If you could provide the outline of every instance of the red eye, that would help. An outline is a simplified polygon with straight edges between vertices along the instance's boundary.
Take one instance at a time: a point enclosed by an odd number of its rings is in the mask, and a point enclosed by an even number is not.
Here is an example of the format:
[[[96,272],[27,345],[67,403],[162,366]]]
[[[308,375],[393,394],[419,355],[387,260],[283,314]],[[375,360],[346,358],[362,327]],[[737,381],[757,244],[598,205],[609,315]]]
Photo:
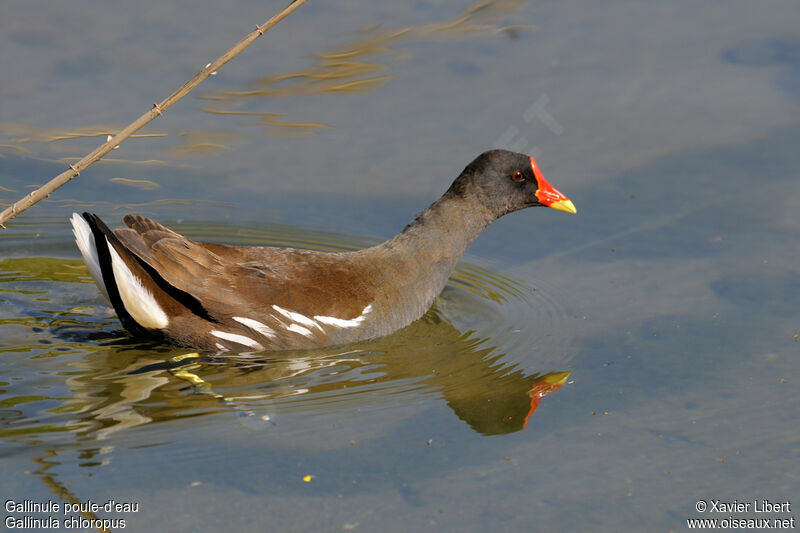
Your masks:
[[[516,182],[520,182],[525,180],[525,178],[522,172],[520,171],[516,171],[512,176],[512,180]]]

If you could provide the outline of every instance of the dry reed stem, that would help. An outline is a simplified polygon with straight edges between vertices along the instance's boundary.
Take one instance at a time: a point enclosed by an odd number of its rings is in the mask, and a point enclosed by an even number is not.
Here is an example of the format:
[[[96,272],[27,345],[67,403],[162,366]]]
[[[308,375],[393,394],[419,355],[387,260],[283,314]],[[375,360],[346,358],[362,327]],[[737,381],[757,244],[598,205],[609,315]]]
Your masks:
[[[180,88],[160,103],[154,104],[152,108],[103,144],[74,164],[70,164],[69,168],[51,180],[46,184],[22,198],[0,213],[0,228],[5,229],[5,223],[47,197],[57,189],[76,177],[87,167],[99,160],[133,134],[158,116],[228,62],[235,57],[262,35],[302,5],[307,0],[293,0],[290,4],[263,24],[259,26],[216,60],[206,66]]]

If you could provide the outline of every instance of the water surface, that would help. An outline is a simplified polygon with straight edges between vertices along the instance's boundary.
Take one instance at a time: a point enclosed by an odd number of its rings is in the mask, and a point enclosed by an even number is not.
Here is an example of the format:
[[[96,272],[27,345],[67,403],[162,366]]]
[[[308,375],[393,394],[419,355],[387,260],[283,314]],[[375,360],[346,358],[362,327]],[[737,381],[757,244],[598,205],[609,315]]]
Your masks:
[[[743,1],[703,10],[693,3],[492,2],[481,4],[431,2],[409,4],[306,4],[189,97],[57,193],[10,224],[0,237],[0,486],[5,501],[138,502],[139,512],[95,512],[95,517],[125,519],[127,531],[171,530],[379,531],[683,530],[689,517],[727,518],[694,508],[699,499],[793,501],[800,494],[798,429],[800,190],[800,45],[796,2],[774,2],[767,10]],[[83,268],[67,222],[72,211],[92,210],[114,226],[127,211],[152,216],[193,238],[220,242],[289,245],[328,250],[357,249],[392,236],[438,195],[475,155],[496,145],[535,154],[549,180],[576,203],[578,216],[536,208],[502,218],[478,238],[432,310],[405,331],[373,342],[315,352],[216,356],[137,341],[127,335]],[[1,20],[0,203],[8,204],[56,174],[170,92],[280,7],[256,2],[213,3],[143,2],[131,7],[74,0],[63,4],[10,1]]]

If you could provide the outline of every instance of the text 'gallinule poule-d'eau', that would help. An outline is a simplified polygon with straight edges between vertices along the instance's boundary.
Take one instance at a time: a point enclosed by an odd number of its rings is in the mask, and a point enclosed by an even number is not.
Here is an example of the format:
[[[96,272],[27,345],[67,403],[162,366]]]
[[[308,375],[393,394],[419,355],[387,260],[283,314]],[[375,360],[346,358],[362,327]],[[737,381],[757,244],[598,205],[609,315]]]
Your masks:
[[[128,214],[122,219],[128,227],[112,231],[94,214],[73,215],[71,220],[78,247],[97,286],[113,306],[123,326],[133,334],[193,348],[212,351],[250,351],[317,348],[360,341],[390,334],[420,318],[439,295],[462,255],[483,229],[500,216],[531,206],[545,206],[576,214],[574,204],[546,181],[533,157],[502,150],[494,150],[483,153],[467,166],[441,198],[417,216],[400,234],[376,246],[356,251],[336,253],[273,247],[227,245],[195,242],[147,218]]]

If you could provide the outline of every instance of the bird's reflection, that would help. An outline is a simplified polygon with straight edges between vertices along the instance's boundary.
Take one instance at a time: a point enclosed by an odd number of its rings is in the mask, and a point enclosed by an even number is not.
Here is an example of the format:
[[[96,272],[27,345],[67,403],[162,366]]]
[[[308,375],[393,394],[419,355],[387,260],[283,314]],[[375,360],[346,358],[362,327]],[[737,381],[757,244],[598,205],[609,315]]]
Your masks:
[[[507,434],[530,426],[542,397],[564,385],[570,373],[560,368],[543,368],[536,373],[513,362],[527,359],[516,334],[507,355],[502,348],[509,340],[507,331],[493,326],[490,334],[461,331],[450,322],[460,316],[490,317],[486,310],[495,302],[527,303],[504,278],[493,284],[494,274],[470,270],[455,275],[449,299],[446,291],[438,306],[414,324],[391,336],[347,347],[314,352],[229,354],[189,353],[167,346],[138,341],[115,329],[118,322],[101,307],[85,306],[53,311],[30,302],[40,293],[17,288],[3,294],[7,302],[27,312],[4,320],[26,328],[46,342],[14,347],[20,363],[30,362],[39,375],[51,375],[60,392],[48,394],[44,388],[33,391],[26,380],[0,382],[0,438],[10,445],[45,449],[45,454],[35,460],[40,467],[33,471],[55,495],[67,501],[80,501],[57,477],[52,468],[74,454],[82,468],[106,465],[118,444],[140,448],[163,444],[166,432],[181,428],[220,425],[208,415],[236,413],[244,428],[270,430],[263,438],[293,442],[291,425],[307,416],[342,420],[355,410],[416,409],[420,398],[446,404],[458,418],[480,435]],[[8,260],[0,263],[7,280],[75,282],[74,261],[27,258],[11,264]],[[541,357],[539,342],[530,338],[530,349]]]
[[[570,374],[563,371],[529,374],[504,362],[504,355],[486,338],[478,338],[471,332],[461,333],[434,310],[409,327],[389,337],[336,350],[231,355],[165,352],[163,358],[154,359],[152,350],[144,358],[141,346],[126,348],[116,343],[112,349],[85,358],[86,371],[67,379],[75,395],[73,401],[80,404],[81,434],[86,438],[104,439],[107,435],[132,427],[229,409],[249,410],[270,401],[290,401],[312,410],[336,409],[336,404],[324,400],[333,396],[351,396],[356,401],[375,401],[374,396],[358,398],[359,393],[414,383],[417,387],[437,392],[459,418],[480,434],[491,435],[510,433],[525,428],[543,396],[561,387]]]

